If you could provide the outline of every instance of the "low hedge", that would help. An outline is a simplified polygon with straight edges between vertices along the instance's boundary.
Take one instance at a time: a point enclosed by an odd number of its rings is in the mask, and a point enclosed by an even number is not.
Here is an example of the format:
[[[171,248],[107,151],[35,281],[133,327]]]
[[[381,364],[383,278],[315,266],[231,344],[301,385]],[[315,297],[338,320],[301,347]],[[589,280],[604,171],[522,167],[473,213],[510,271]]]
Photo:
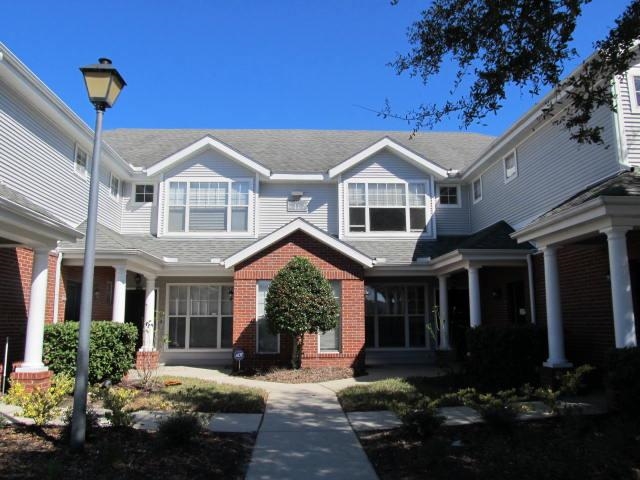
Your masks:
[[[606,370],[607,370],[605,382],[614,408],[627,413],[638,415],[638,403],[640,400],[640,348],[634,347],[632,348],[616,349],[610,352],[608,356]]]
[[[136,325],[107,321],[92,321],[90,333],[89,382],[96,383],[108,379],[114,382],[119,382],[133,365],[138,331]],[[77,349],[79,333],[79,323],[72,321],[45,326],[43,356],[44,362],[56,373],[66,373],[74,376],[76,371]]]
[[[547,355],[547,336],[545,330],[532,325],[483,325],[467,331],[468,356],[466,364],[467,372],[478,387],[485,389],[499,389],[516,388],[526,383],[537,384],[539,380],[539,374],[540,368]]]

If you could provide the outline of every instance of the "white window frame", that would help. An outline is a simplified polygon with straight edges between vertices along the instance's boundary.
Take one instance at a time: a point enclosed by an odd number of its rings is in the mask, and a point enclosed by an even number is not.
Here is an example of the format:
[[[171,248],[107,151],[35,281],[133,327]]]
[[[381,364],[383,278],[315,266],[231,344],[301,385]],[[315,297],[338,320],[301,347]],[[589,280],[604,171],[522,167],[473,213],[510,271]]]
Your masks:
[[[88,152],[82,148],[76,143],[74,150],[74,156],[73,160],[74,172],[83,179],[87,179],[89,174],[90,158]],[[78,155],[80,152],[85,155],[86,159],[85,167],[84,169],[80,169],[77,161]]]
[[[461,189],[459,184],[438,184],[437,188],[437,192],[438,204],[439,208],[461,208]],[[454,204],[443,204],[440,199],[440,189],[444,187],[451,188],[456,187],[456,198],[457,202]]]
[[[221,335],[222,331],[222,317],[226,317],[230,315],[223,315],[221,306],[222,300],[222,287],[229,287],[233,290],[233,283],[167,283],[165,286],[165,303],[164,332],[165,338],[169,339],[169,330],[170,316],[169,303],[170,297],[169,292],[171,286],[180,287],[187,287],[187,312],[185,316],[185,348],[170,348],[167,346],[163,347],[166,352],[231,352],[234,348],[190,348],[189,344],[191,311],[191,294],[190,289],[194,286],[210,286],[219,288],[218,303],[217,341],[220,346],[222,341]],[[231,315],[233,324],[234,313],[232,305],[232,311]],[[173,315],[177,317],[182,315]],[[232,343],[233,341],[233,332],[232,334]]]
[[[627,83],[629,95],[630,108],[632,113],[640,113],[640,105],[638,102],[637,93],[640,93],[640,92],[636,92],[634,77],[640,77],[640,68],[631,68],[627,73]]]
[[[277,340],[277,347],[276,351],[264,352],[266,351],[260,351],[259,346],[259,339],[258,316],[259,286],[260,282],[267,282],[271,283],[273,281],[269,279],[262,279],[256,281],[255,289],[256,293],[255,310],[255,326],[256,340],[255,349],[256,355],[276,355],[280,353],[281,345],[281,338],[280,333],[276,334]],[[266,315],[266,293],[265,295],[265,317]],[[267,292],[268,294],[268,287]]]
[[[344,182],[343,194],[344,198],[343,205],[344,229],[344,237],[419,237],[425,235],[429,237],[435,237],[433,222],[434,218],[433,200],[434,192],[434,182],[432,177],[416,179],[382,178],[352,178]],[[405,189],[405,231],[370,231],[369,202],[369,184],[403,184]],[[354,232],[350,231],[350,219],[349,184],[365,184],[365,203],[364,207],[358,207],[365,209],[365,232]],[[410,216],[409,191],[408,189],[410,184],[423,184],[425,191],[425,226],[426,230],[418,231],[412,231],[410,227]],[[391,208],[402,208],[400,207],[388,207]],[[376,208],[386,208],[384,207],[373,207]]]
[[[319,332],[317,335],[317,352],[322,355],[327,354],[338,354],[342,352],[342,308],[343,288],[343,284],[342,280],[332,279],[333,280],[328,280],[330,284],[334,282],[339,285],[339,291],[340,293],[337,299],[339,303],[339,316],[338,323],[336,326],[337,330],[337,342],[340,348],[334,349],[321,350],[321,337],[322,333]],[[333,285],[332,290],[333,292]]]
[[[472,181],[471,186],[471,194],[474,205],[475,204],[479,202],[483,199],[483,192],[482,177],[480,176],[478,177]],[[475,192],[475,186],[476,182],[478,183],[480,190],[480,196],[476,199]]]
[[[120,178],[113,174],[113,172],[110,172],[109,187],[110,196],[115,199],[119,199],[120,197],[122,183]],[[113,187],[113,181],[116,180],[117,182],[117,189],[115,194],[114,196]]]
[[[162,206],[163,225],[162,232],[162,236],[183,237],[209,237],[213,235],[227,237],[252,237],[254,233],[254,209],[256,192],[254,179],[249,177],[228,178],[220,177],[173,177],[164,180]],[[190,184],[199,182],[228,183],[228,195],[226,231],[189,232],[189,216]],[[246,182],[249,184],[248,197],[248,206],[247,231],[231,231],[231,206],[232,184],[236,182]],[[187,183],[187,188],[185,200],[186,211],[185,212],[185,231],[181,232],[175,232],[169,231],[169,217],[170,183]]]
[[[135,183],[133,184],[132,185],[132,203],[139,205],[153,204],[154,201],[156,197],[156,185],[152,183]],[[152,199],[150,202],[138,202],[136,199],[136,190],[137,186],[153,186]]]
[[[502,162],[503,166],[504,182],[506,184],[518,177],[518,167],[517,150],[513,149],[507,154],[503,157]],[[507,159],[513,156],[515,171],[515,173],[510,177],[507,176]]]

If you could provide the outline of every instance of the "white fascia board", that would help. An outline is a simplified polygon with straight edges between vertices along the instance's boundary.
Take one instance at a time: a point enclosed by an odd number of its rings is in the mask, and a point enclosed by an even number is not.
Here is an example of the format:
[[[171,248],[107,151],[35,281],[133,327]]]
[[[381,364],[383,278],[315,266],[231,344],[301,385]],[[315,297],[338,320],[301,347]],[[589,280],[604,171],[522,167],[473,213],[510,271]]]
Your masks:
[[[374,260],[313,226],[303,220],[297,219],[284,226],[238,252],[227,258],[223,264],[225,268],[230,268],[244,260],[258,253],[266,248],[298,230],[303,232],[366,267],[371,268],[374,264]]]
[[[328,175],[323,173],[272,173],[269,178],[269,180],[274,181],[308,181],[312,182],[323,181],[329,179]]]
[[[332,168],[328,172],[329,178],[333,178],[351,168],[382,150],[386,148],[390,150],[418,166],[431,172],[440,179],[448,178],[448,170],[439,166],[401,145],[386,137],[385,137],[374,144]]]
[[[219,152],[258,173],[266,177],[270,176],[270,170],[251,159],[245,156],[223,143],[209,136],[206,136],[201,139],[160,161],[147,169],[147,175],[152,176],[194,155],[207,148],[210,148]]]

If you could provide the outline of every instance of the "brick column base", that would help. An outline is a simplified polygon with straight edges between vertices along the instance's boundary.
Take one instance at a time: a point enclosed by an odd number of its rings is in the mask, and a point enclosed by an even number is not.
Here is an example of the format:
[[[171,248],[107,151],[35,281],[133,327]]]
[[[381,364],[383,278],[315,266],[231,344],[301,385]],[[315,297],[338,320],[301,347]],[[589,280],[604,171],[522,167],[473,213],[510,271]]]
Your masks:
[[[51,386],[51,381],[53,376],[53,372],[49,370],[41,370],[43,371],[23,372],[17,372],[15,371],[10,374],[11,383],[14,384],[18,383],[24,385],[26,391],[31,392],[37,389],[45,390]]]
[[[159,364],[159,351],[138,351],[136,357],[136,366],[135,364],[137,370],[153,370],[158,368]]]

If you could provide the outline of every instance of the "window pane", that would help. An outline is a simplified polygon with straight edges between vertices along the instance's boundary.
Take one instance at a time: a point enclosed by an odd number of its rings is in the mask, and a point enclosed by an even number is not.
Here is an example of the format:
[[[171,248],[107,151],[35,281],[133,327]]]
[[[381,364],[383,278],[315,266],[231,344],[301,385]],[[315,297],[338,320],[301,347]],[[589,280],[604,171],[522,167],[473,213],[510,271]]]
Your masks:
[[[84,175],[87,171],[87,167],[88,157],[87,153],[77,147],[75,160],[76,166],[76,170],[80,173]]]
[[[233,287],[226,287],[222,287],[221,292],[221,313],[224,315],[233,315]]]
[[[375,347],[375,318],[372,316],[365,316],[365,347],[370,348]]]
[[[404,326],[404,318],[401,316],[393,316],[391,317],[381,316],[378,318],[379,340],[379,347],[405,347]]]
[[[248,231],[248,207],[232,207],[231,222],[231,231],[242,232]]]
[[[457,197],[457,187],[444,186],[439,188],[440,203],[447,205],[457,205],[458,202]]]
[[[426,226],[426,212],[424,208],[410,208],[410,227],[411,231],[423,231]]]
[[[409,316],[409,347],[426,347],[426,333],[425,329],[424,316]]]
[[[112,175],[111,178],[110,186],[111,194],[114,196],[118,196],[120,182],[118,178]]]
[[[217,317],[191,317],[190,321],[189,348],[217,348]]]
[[[231,205],[248,206],[249,202],[249,182],[232,182],[232,188]]]
[[[181,348],[185,348],[185,341],[186,317],[170,317],[169,320],[168,345],[169,349]]]
[[[478,200],[481,198],[482,194],[481,180],[479,179],[473,182],[473,196],[474,200]]]
[[[153,185],[135,185],[135,203],[148,203],[153,202]]]
[[[233,317],[222,317],[221,334],[221,348],[232,348],[232,331]]]
[[[376,290],[376,301],[378,313],[382,315],[394,315],[403,314],[405,310],[404,307],[404,289],[401,287],[382,287]]]
[[[359,183],[357,184],[348,184],[349,206],[365,206],[365,183]]]
[[[191,286],[191,315],[214,315],[218,313],[218,287],[214,286]]]
[[[636,104],[640,107],[640,76],[633,76],[635,91]]]
[[[365,232],[365,208],[349,208],[349,231],[354,232]]]
[[[424,288],[421,286],[408,286],[407,289],[407,308],[409,314],[420,314],[424,315],[425,311],[425,303]]]
[[[256,315],[258,340],[258,352],[263,353],[270,353],[277,352],[278,348],[278,336],[270,331],[268,327],[268,323],[264,317],[266,296],[270,282],[271,281],[258,281],[258,289]]]
[[[170,182],[169,201],[169,206],[182,206],[186,205],[186,200],[187,182]]]
[[[425,185],[421,183],[412,183],[408,185],[409,191],[409,206],[426,206]]]
[[[171,286],[169,289],[169,315],[187,315],[187,298],[188,286]]]
[[[405,184],[383,184],[371,183],[368,185],[369,205],[372,206],[405,206]]]
[[[399,209],[397,208],[369,208],[370,222],[370,231],[406,231],[406,213],[404,208]]]
[[[320,335],[320,349],[321,351],[325,350],[336,351],[340,349],[340,337],[341,319],[339,317],[337,327]],[[330,281],[334,297],[341,307],[341,281]]]
[[[516,172],[516,162],[515,153],[512,153],[508,155],[510,156],[505,157],[504,161],[505,175],[507,179],[509,179],[515,176]]]
[[[185,207],[169,207],[168,224],[168,232],[185,232]]]
[[[202,207],[225,206],[227,205],[227,194],[228,184],[221,182],[193,182],[190,184],[189,199],[189,203],[191,206]]]
[[[191,207],[190,211],[189,226],[189,231],[226,231],[227,207],[217,208],[213,208]]]

